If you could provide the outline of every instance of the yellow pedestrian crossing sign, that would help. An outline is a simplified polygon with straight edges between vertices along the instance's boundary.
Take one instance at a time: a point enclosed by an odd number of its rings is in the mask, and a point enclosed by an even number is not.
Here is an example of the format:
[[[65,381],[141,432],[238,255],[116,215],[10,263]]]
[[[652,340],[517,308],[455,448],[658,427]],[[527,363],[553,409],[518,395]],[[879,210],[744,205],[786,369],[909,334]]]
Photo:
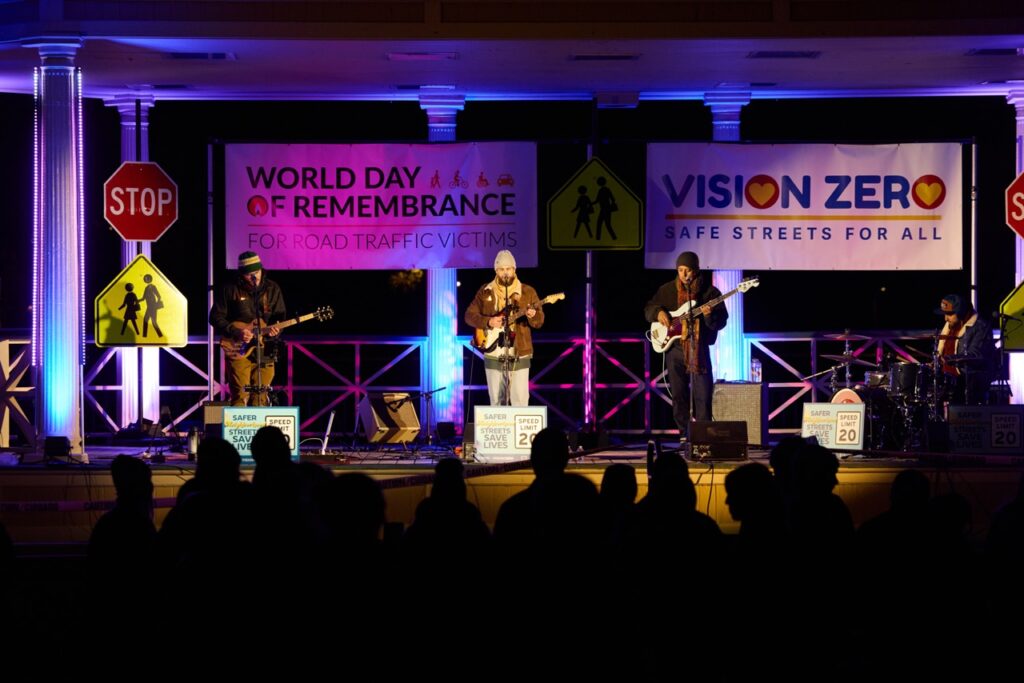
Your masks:
[[[107,286],[95,300],[95,344],[100,347],[121,346],[157,346],[184,347],[188,342],[187,319],[187,300],[149,259],[140,254]]]
[[[999,319],[1004,335],[1002,342],[1003,350],[1010,352],[1024,351],[1024,280],[1001,302],[999,309],[1000,318]]]
[[[644,207],[642,201],[604,164],[598,158],[592,158],[548,201],[548,248],[554,250],[639,250],[643,248]]]

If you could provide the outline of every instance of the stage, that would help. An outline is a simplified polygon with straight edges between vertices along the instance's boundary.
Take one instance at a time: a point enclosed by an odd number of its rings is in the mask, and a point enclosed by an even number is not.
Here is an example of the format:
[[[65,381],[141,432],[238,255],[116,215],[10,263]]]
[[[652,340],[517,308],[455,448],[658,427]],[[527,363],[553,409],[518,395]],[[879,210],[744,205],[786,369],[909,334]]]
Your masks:
[[[39,543],[44,546],[77,545],[88,540],[93,524],[115,499],[109,468],[112,459],[122,453],[143,459],[152,466],[156,523],[159,528],[182,484],[193,476],[196,466],[181,449],[138,446],[99,446],[87,448],[88,465],[67,461],[32,462],[27,454],[21,464],[0,468],[0,517],[17,545],[25,547]],[[888,508],[890,483],[901,470],[914,467],[928,476],[933,495],[955,491],[969,500],[972,510],[971,536],[978,542],[984,539],[994,512],[1015,495],[1024,469],[1024,456],[972,454],[879,452],[850,454],[837,452],[840,461],[836,494],[843,499],[857,525]],[[377,480],[385,491],[388,524],[407,526],[412,520],[418,503],[429,494],[435,463],[442,457],[455,457],[455,448],[391,448],[355,448],[302,451],[301,461],[320,464],[335,473],[362,472]],[[488,525],[493,526],[500,505],[513,494],[526,488],[534,479],[528,461],[497,464],[466,463],[467,496],[479,509]],[[750,449],[747,461],[689,461],[689,472],[698,492],[698,509],[712,517],[727,534],[739,530],[729,513],[724,486],[725,476],[733,469],[750,461],[768,465],[768,450]],[[638,499],[647,493],[646,441],[575,453],[568,470],[586,477],[599,487],[607,465],[624,462],[635,467],[639,490]],[[243,476],[252,477],[253,467],[243,467]]]

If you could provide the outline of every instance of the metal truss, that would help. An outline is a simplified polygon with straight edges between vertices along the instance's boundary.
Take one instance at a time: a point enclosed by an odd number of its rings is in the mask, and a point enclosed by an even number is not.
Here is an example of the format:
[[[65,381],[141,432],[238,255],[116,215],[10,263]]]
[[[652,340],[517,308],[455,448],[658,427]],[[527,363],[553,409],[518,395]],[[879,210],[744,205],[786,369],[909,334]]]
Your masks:
[[[283,342],[282,364],[279,360],[275,387],[283,392],[288,404],[303,406],[301,429],[306,434],[319,434],[332,410],[343,418],[335,424],[338,431],[356,431],[361,398],[377,392],[419,392],[426,389],[426,337],[362,337],[292,337]],[[644,337],[607,335],[595,340],[594,369],[596,426],[611,433],[640,435],[672,432],[670,415],[671,399],[664,388],[666,372]],[[831,395],[828,375],[807,381],[802,379],[830,366],[831,361],[820,362],[820,353],[843,353],[843,344],[822,333],[747,333],[746,342],[766,362],[764,372],[769,381],[769,432],[778,435],[800,431],[797,409],[802,401],[828,401]],[[583,371],[585,339],[571,335],[537,335],[530,384],[532,401],[547,406],[553,423],[571,429],[585,428]],[[174,406],[166,432],[194,416],[208,396],[210,373],[205,367],[207,337],[191,337],[185,349],[163,348],[161,376],[177,383],[161,385],[161,403]],[[26,385],[29,341],[20,337],[0,341],[0,445],[8,444],[11,421],[30,444],[34,442],[33,411],[24,410],[23,402],[34,397],[34,388]],[[116,378],[115,349],[98,349],[90,344],[84,384],[88,429],[115,432],[119,427],[113,409],[123,388]],[[877,364],[890,351],[899,361],[918,362],[907,346],[929,352],[928,331],[864,332],[868,338],[851,344],[851,354]],[[471,337],[459,336],[468,376],[464,385],[464,405],[471,406],[474,392],[484,392],[477,402],[486,401],[486,384],[482,382],[483,355],[471,345]],[[214,399],[227,398],[224,356],[218,352],[212,384]],[[857,376],[838,378],[842,387],[859,383]]]

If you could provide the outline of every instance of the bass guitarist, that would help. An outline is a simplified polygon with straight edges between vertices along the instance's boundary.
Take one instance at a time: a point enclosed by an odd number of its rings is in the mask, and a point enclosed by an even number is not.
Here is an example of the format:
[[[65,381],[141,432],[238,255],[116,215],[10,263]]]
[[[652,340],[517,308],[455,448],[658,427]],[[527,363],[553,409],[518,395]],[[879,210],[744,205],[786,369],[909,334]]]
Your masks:
[[[540,328],[544,322],[544,313],[536,290],[517,279],[515,258],[509,250],[501,250],[494,260],[495,279],[480,288],[464,314],[464,320],[471,327],[482,330],[504,328],[496,348],[485,352],[485,372],[491,405],[526,406],[529,400],[529,367],[533,353],[532,330]]]
[[[658,322],[678,333],[679,337],[665,353],[665,361],[673,402],[673,415],[679,431],[681,445],[688,440],[691,414],[698,420],[707,421],[712,419],[712,401],[714,384],[710,348],[716,341],[718,331],[726,326],[728,314],[724,304],[709,306],[705,302],[721,297],[721,292],[712,285],[711,271],[700,271],[698,254],[688,251],[680,254],[676,260],[677,277],[660,287],[645,308],[645,318],[650,323]],[[690,313],[679,320],[673,320],[670,314],[688,303],[693,301]],[[693,405],[691,410],[691,383]]]
[[[239,256],[237,279],[221,289],[215,297],[208,321],[224,339],[236,342],[238,347],[249,344],[255,338],[257,321],[264,337],[277,338],[281,330],[274,324],[286,319],[286,309],[280,286],[266,277],[258,254],[248,250]],[[227,375],[232,406],[269,406],[269,391],[250,391],[251,387],[269,388],[274,376],[277,344],[264,344],[261,350],[261,359],[258,365],[256,352],[245,354],[227,353]]]

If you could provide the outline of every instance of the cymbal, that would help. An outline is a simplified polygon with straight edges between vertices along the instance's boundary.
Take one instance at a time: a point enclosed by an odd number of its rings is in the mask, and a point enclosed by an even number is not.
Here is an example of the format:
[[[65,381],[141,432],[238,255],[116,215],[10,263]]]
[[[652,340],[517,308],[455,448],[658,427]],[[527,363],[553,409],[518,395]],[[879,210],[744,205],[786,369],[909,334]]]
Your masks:
[[[859,365],[872,368],[878,368],[877,364],[861,359],[851,354],[849,355],[845,355],[822,354],[822,357],[831,360],[844,364],[848,364]]]
[[[916,336],[908,337],[909,339],[926,340],[938,340],[942,341],[951,339],[955,339],[959,338],[955,335],[922,334]]]
[[[871,339],[871,337],[857,334],[843,333],[839,334],[834,334],[824,335],[824,338],[832,340],[845,341],[865,341]]]
[[[908,346],[905,348],[908,352],[920,358],[927,359],[931,359],[933,355],[929,352],[924,352],[912,347]]]

